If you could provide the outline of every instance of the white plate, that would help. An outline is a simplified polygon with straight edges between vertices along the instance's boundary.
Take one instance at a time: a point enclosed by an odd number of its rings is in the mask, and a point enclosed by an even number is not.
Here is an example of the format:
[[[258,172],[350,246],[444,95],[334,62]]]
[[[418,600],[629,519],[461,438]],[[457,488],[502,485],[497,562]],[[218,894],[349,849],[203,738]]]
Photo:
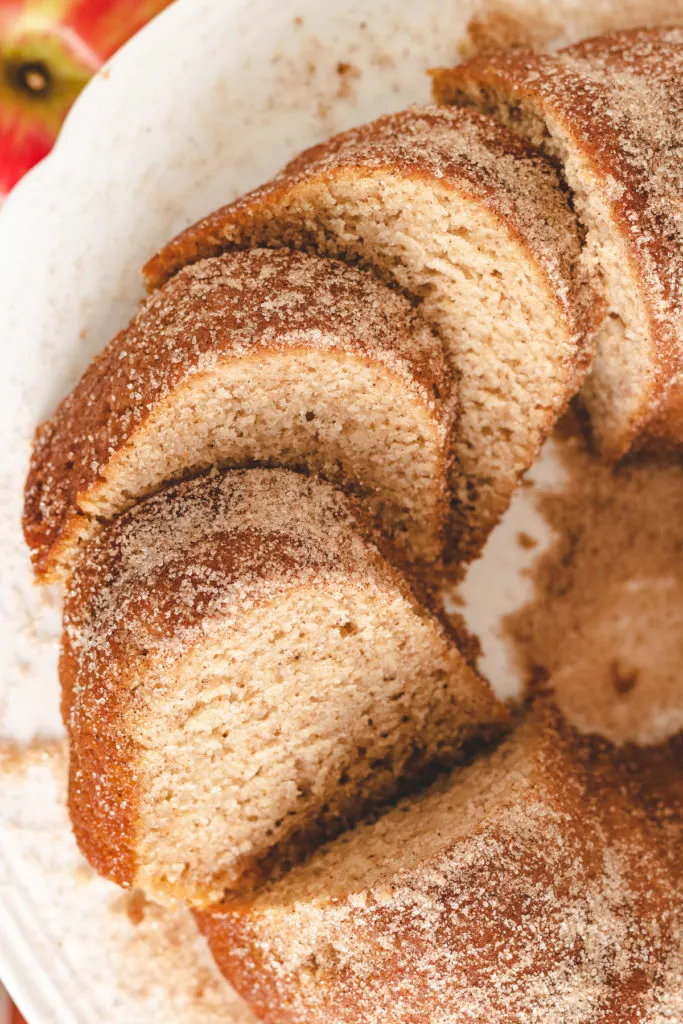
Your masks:
[[[55,657],[60,596],[33,589],[19,527],[22,488],[32,430],[72,384],[89,359],[131,315],[141,294],[139,268],[156,247],[188,222],[263,180],[299,149],[335,131],[428,97],[425,67],[457,60],[457,45],[477,0],[179,0],[121,51],[79,98],[53,154],[20,184],[0,213],[0,437],[1,443],[0,596],[3,666],[0,682],[0,734],[21,741],[37,734],[60,735]],[[212,971],[205,952],[186,919],[163,922],[153,914],[137,929],[122,911],[119,893],[84,869],[71,838],[63,808],[63,762],[35,757],[21,769],[6,770],[0,781],[0,974],[32,1024],[173,1024],[245,1021],[249,1018]],[[518,572],[533,556],[512,542],[518,529],[539,536],[543,529],[523,491],[467,581],[468,620],[484,639],[485,665],[501,693],[515,688],[515,678],[496,632],[499,615],[514,608],[525,592]],[[516,0],[517,9],[550,13],[555,43],[601,28],[621,5],[619,0]],[[201,982],[206,990],[203,1004],[191,994]],[[180,959],[171,939],[185,936]],[[552,459],[546,458],[539,472],[554,473]]]

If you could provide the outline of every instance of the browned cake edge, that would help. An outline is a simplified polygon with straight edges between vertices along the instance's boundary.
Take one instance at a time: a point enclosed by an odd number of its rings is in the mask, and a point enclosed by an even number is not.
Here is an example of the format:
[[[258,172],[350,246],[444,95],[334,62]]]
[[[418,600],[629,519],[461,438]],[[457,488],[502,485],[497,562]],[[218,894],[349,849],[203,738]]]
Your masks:
[[[168,670],[194,642],[201,641],[207,622],[227,615],[237,623],[241,613],[303,586],[313,588],[348,573],[364,574],[381,586],[397,588],[421,618],[427,617],[468,659],[468,640],[439,615],[433,601],[359,503],[321,481],[284,470],[237,470],[211,474],[168,487],[104,527],[85,548],[67,585],[59,672],[62,689],[62,712],[69,738],[70,758],[68,807],[76,840],[86,858],[100,874],[127,888],[135,882],[136,815],[140,793],[134,764],[139,750],[127,734],[126,721],[131,705],[130,688],[158,658],[168,658]],[[122,550],[150,544],[150,527],[162,519],[171,524],[178,522],[179,508],[203,504],[210,544],[200,536],[160,563],[159,570],[148,571],[127,582],[124,605],[119,594],[114,608],[106,608],[121,575]],[[274,507],[284,524],[281,530],[210,530],[211,513],[221,507],[222,495],[256,475],[268,481]],[[291,844],[262,861],[246,861],[238,866],[241,886],[249,887],[280,867],[278,860],[299,858],[334,831],[329,827],[295,837]],[[324,502],[331,531],[318,552],[293,544],[286,527],[288,519],[293,529],[308,500]],[[481,724],[475,742],[487,742],[507,727],[508,714],[481,676]],[[288,477],[302,497],[294,508],[277,501],[278,477]],[[192,602],[181,596],[182,587],[206,577],[210,581],[204,590],[197,581]],[[227,610],[220,600],[232,583],[241,584]],[[73,640],[87,633],[87,645],[79,654]],[[352,535],[363,545],[362,564],[353,548]],[[104,607],[104,627],[97,621],[98,609]],[[139,626],[145,641],[135,639]]]
[[[528,220],[521,212],[527,198],[511,188],[504,208],[500,201],[499,183],[493,180],[490,171],[455,155],[435,172],[428,155],[418,146],[411,148],[410,129],[417,120],[457,130],[460,126],[473,127],[494,158],[511,157],[522,164],[532,164],[547,170],[550,163],[537,148],[494,121],[472,110],[443,107],[411,107],[340,134],[299,154],[273,179],[187,228],[158,251],[145,265],[143,275],[149,291],[158,288],[184,266],[226,250],[245,246],[244,238],[257,222],[267,222],[280,203],[296,185],[315,179],[323,181],[359,173],[397,173],[409,180],[430,181],[484,207],[520,245],[548,283],[550,292],[558,296],[558,281],[550,273],[544,254],[537,251]],[[564,306],[557,297],[558,313],[573,333],[585,344],[597,327],[602,315],[602,307],[586,282],[577,280],[568,268],[563,268],[563,288],[569,297]],[[399,151],[388,143],[383,153],[381,144],[390,128]],[[585,351],[586,364],[591,354]]]
[[[604,317],[604,304],[578,263],[580,249],[578,229],[555,167],[538,149],[491,119],[470,110],[434,106],[409,108],[339,135],[300,154],[270,182],[212,214],[180,234],[148,262],[145,272],[148,288],[156,288],[184,266],[209,254],[251,245],[275,245],[271,224],[278,224],[281,211],[298,191],[345,184],[351,192],[359,179],[376,180],[380,192],[386,177],[394,175],[412,183],[423,182],[441,195],[456,195],[487,213],[520,250],[538,275],[539,285],[556,311],[558,329],[575,344],[574,360],[566,382],[567,402],[579,388],[592,358],[594,336]],[[480,552],[498,517],[475,515],[469,501],[454,502],[448,560],[455,563],[471,561]],[[445,145],[446,132],[475,138],[478,155]],[[298,245],[311,252],[319,246],[314,224],[307,224]],[[569,217],[576,228],[574,257],[569,233],[554,231],[553,226]],[[551,409],[544,424],[538,423],[538,433],[547,435],[555,419]],[[381,276],[395,288],[399,286],[387,270]],[[344,259],[366,261],[350,252],[344,254]],[[527,458],[530,463],[537,452],[534,447]]]
[[[53,416],[36,432],[25,490],[23,528],[37,577],[44,582],[60,577],[77,550],[79,540],[94,529],[80,503],[96,494],[102,473],[168,399],[196,377],[208,373],[220,359],[257,360],[270,353],[326,349],[332,358],[348,357],[377,368],[409,390],[437,423],[443,448],[442,491],[438,510],[444,531],[448,509],[448,480],[456,402],[449,398],[452,379],[444,361],[433,356],[442,349],[434,336],[434,353],[416,343],[412,348],[404,342],[410,337],[422,341],[432,332],[408,303],[369,274],[334,260],[286,250],[232,253],[188,268],[149,299],[133,321],[93,360],[72,392],[61,402]],[[243,280],[245,291],[228,294],[240,301],[227,308],[222,276]],[[288,292],[289,303],[280,307],[274,299]],[[294,311],[292,294],[303,300]]]
[[[647,205],[648,178],[623,159],[623,142],[610,117],[599,111],[581,69],[597,59],[606,61],[616,76],[625,66],[632,70],[633,46],[641,46],[644,82],[649,74],[666,71],[667,47],[683,47],[683,31],[678,27],[657,27],[616,31],[583,41],[553,54],[516,50],[472,60],[452,68],[432,69],[433,97],[438,103],[472,105],[485,110],[487,88],[506,93],[512,101],[531,109],[541,120],[559,126],[598,180],[602,180],[615,225],[629,247],[628,270],[645,301],[650,334],[656,351],[654,389],[619,449],[608,454],[618,459],[635,443],[679,446],[683,441],[683,347],[680,340],[683,318],[683,250],[680,239],[670,238],[659,224],[659,215]],[[661,316],[660,304],[679,311],[677,315]],[[648,263],[654,267],[656,289],[646,273]],[[671,209],[677,203],[672,182]],[[683,118],[683,99],[678,114]]]
[[[564,868],[596,881],[603,875],[607,852],[619,849],[628,881],[638,895],[622,912],[632,916],[634,969],[611,979],[608,996],[596,1006],[595,1024],[634,1024],[641,1019],[657,977],[657,959],[674,939],[670,917],[675,896],[650,823],[635,800],[627,778],[610,747],[580,738],[552,708],[538,708],[531,714],[531,728],[546,730],[549,745],[540,761],[545,777],[538,787],[557,791],[569,808],[566,824],[568,851]],[[402,1024],[417,1024],[415,1005],[420,1003],[420,980],[410,975],[411,949],[418,961],[423,939],[410,911],[394,893],[401,892],[401,878],[392,879],[383,904],[374,906],[372,899],[336,897],[329,901],[329,908],[343,907],[350,942],[354,938],[371,946],[376,939],[381,972],[369,969],[366,981],[354,976],[330,950],[330,963],[312,964],[306,979],[278,964],[276,953],[271,957],[267,933],[259,931],[259,909],[249,900],[235,900],[194,913],[221,971],[266,1024],[323,1024],[329,1012],[342,1024],[378,1022],[391,1012],[397,993],[414,984],[413,1002],[393,1019]],[[471,914],[460,918],[464,933],[445,952],[451,952],[460,977],[467,968],[459,953],[472,941],[472,984],[496,986],[495,973],[500,954],[500,933],[490,935],[488,916],[498,911],[503,917],[501,927],[510,941],[514,928],[528,912],[520,902],[514,908],[507,902],[504,876],[498,889],[484,864],[479,879],[475,860],[471,882],[475,894]],[[552,934],[543,935],[542,926],[535,934],[533,954],[541,958],[535,969],[541,974],[552,967]],[[535,844],[541,850],[544,840],[542,834],[528,849],[528,861],[507,867],[527,874],[547,871],[542,854],[536,858]],[[425,863],[421,869],[439,890],[441,871]],[[463,893],[442,894],[443,904],[462,905]],[[492,1016],[492,1024],[508,1024],[504,1009]],[[562,892],[563,879],[552,877],[546,883]],[[470,1021],[465,1008],[457,1017],[455,1004],[453,1021]],[[387,943],[396,948],[395,962],[386,955]],[[486,886],[486,901],[481,908],[479,885]],[[585,955],[580,940],[576,950],[577,960]],[[438,941],[452,944],[445,930]],[[504,1006],[505,993],[501,990],[497,997]],[[277,883],[273,890],[274,906],[277,902]],[[268,905],[261,893],[259,906]],[[316,996],[311,996],[312,978]]]

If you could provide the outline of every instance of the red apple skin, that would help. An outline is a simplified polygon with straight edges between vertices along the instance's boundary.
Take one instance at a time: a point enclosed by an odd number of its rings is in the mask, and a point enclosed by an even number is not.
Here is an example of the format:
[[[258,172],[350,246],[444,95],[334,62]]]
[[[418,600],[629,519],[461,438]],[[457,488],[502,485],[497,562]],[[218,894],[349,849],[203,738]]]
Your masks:
[[[0,0],[0,201],[26,171],[49,152],[68,110],[87,81],[114,52],[157,13],[169,4],[170,0]]]
[[[26,1024],[24,1019],[14,1005],[12,1004],[10,1008],[10,1015],[9,1024]]]
[[[87,81],[116,50],[155,15],[169,4],[171,0],[17,0],[0,0],[0,202],[18,180],[50,151],[66,113]],[[11,1003],[9,1024],[27,1024],[16,1007]]]

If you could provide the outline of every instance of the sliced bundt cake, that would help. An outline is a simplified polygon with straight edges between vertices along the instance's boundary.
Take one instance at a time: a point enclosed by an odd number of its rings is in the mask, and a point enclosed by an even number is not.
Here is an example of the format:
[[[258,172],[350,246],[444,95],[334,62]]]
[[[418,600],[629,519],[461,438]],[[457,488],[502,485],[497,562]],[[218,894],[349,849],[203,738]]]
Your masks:
[[[157,287],[186,264],[231,248],[286,245],[356,261],[375,270],[418,302],[421,313],[441,334],[459,381],[460,418],[456,445],[458,471],[454,480],[456,525],[461,554],[476,554],[556,419],[581,382],[590,354],[586,343],[596,315],[592,291],[577,269],[581,246],[576,221],[555,169],[538,151],[492,121],[469,111],[415,107],[343,134],[300,155],[271,182],[186,230],[151,260],[146,269],[147,284]]]
[[[50,578],[72,562],[80,539],[91,531],[94,520],[111,518],[168,480],[211,467],[263,463],[309,469],[354,487],[412,559],[431,564],[441,555],[447,518],[454,407],[450,377],[439,340],[406,301],[370,275],[335,261],[297,252],[261,250],[223,255],[187,268],[148,300],[139,314],[90,365],[78,385],[37,433],[26,492],[24,527],[39,576]]]
[[[649,1016],[664,960],[674,940],[671,912],[677,901],[668,868],[659,856],[647,816],[631,801],[618,772],[606,761],[594,764],[582,741],[551,715],[537,713],[494,753],[400,804],[373,823],[360,825],[318,850],[310,860],[248,900],[232,900],[196,915],[220,968],[266,1024],[424,1024],[527,1024],[620,1024],[669,1019]]]
[[[598,340],[597,355],[583,392],[600,448],[608,457],[620,457],[638,439],[683,443],[683,218],[680,205],[683,184],[683,28],[653,28],[610,33],[549,55],[514,51],[434,73],[435,98],[441,103],[470,105],[497,118],[538,145],[561,165],[587,233],[584,266],[601,274],[609,311]]]
[[[157,899],[182,898],[194,904],[220,899],[226,889],[245,887],[307,851],[312,841],[338,832],[345,824],[435,767],[460,760],[473,738],[499,728],[506,717],[488,687],[467,664],[452,635],[424,605],[402,571],[377,549],[378,534],[365,525],[358,505],[327,483],[285,470],[254,469],[216,474],[179,484],[145,500],[103,528],[83,549],[67,587],[60,672],[70,747],[70,812],[78,844],[97,870],[121,884],[137,886]]]
[[[661,744],[646,747],[631,745],[619,749],[619,760],[625,765],[635,797],[658,827],[662,843],[683,897],[683,731]],[[683,920],[683,899],[678,906]],[[680,979],[683,992],[683,972]],[[683,941],[680,951],[683,957]]]

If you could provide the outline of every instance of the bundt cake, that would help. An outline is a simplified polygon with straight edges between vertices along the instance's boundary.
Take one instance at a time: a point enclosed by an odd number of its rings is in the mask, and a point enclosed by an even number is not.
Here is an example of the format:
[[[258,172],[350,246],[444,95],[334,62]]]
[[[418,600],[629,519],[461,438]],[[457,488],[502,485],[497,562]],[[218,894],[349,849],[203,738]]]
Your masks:
[[[647,1014],[659,990],[661,967],[675,940],[672,911],[677,900],[669,869],[658,853],[649,819],[630,798],[619,772],[607,759],[593,761],[589,748],[550,711],[537,711],[493,753],[396,806],[373,823],[363,824],[319,849],[311,859],[249,899],[234,899],[196,914],[220,968],[266,1024],[480,1024],[620,1024],[664,1020]]]
[[[449,632],[421,601],[398,564],[389,560],[378,532],[365,524],[360,506],[325,481],[280,469],[254,469],[213,474],[170,486],[101,528],[83,548],[67,586],[60,674],[70,747],[70,813],[79,847],[99,872],[123,885],[135,885],[158,900],[182,898],[195,905],[221,898],[225,889],[246,887],[307,851],[312,841],[335,833],[374,804],[415,782],[433,767],[457,762],[477,736],[494,733],[506,716],[486,684],[472,671]]]
[[[26,491],[24,526],[38,575],[50,579],[72,563],[80,541],[90,533],[97,520],[110,518],[169,480],[210,467],[264,463],[308,469],[354,486],[411,558],[428,564],[439,560],[448,515],[454,405],[450,377],[440,341],[407,302],[369,274],[333,260],[286,250],[256,250],[226,254],[188,267],[148,300],[131,324],[91,364],[76,387],[37,434]]]
[[[557,417],[582,380],[591,353],[587,338],[594,328],[597,313],[592,289],[577,268],[581,247],[576,221],[555,169],[538,151],[495,123],[472,112],[433,108],[411,108],[338,136],[300,155],[269,183],[186,230],[147,263],[147,285],[157,287],[185,265],[232,248],[285,244],[368,265],[419,303],[422,314],[440,332],[459,382],[460,416],[456,443],[455,514],[460,556],[475,554],[506,507],[521,474],[527,469]]]
[[[616,33],[548,56],[513,52],[434,74],[437,106],[404,110],[332,139],[296,157],[274,180],[183,232],[145,268],[151,296],[36,435],[25,499],[24,529],[39,580],[66,580],[60,676],[69,748],[69,809],[77,842],[97,872],[163,903],[189,904],[221,970],[265,1024],[679,1024],[683,1014],[683,736],[647,753],[579,736],[554,707],[538,700],[511,733],[508,713],[473,667],[476,642],[443,622],[422,584],[447,547],[451,559],[475,557],[551,429],[598,354],[583,392],[603,452],[618,457],[638,441],[683,441],[683,231],[680,208],[683,119],[683,29]]]
[[[681,916],[683,917],[683,731],[657,746],[640,747],[635,745],[620,749],[619,756],[628,773],[630,786],[636,799],[646,810],[650,818],[656,823],[663,848],[670,863],[682,897],[679,904]],[[679,982],[683,989],[683,971]],[[683,943],[680,950],[683,956]]]
[[[650,992],[646,1011],[641,1015],[645,1024],[678,1024],[683,1018],[683,732],[657,747],[634,747],[620,752],[620,760],[626,765],[629,787],[634,797],[656,827],[659,846],[672,876],[676,900],[672,914],[664,917],[665,926],[670,937],[657,965],[658,977]]]
[[[434,95],[440,103],[465,105],[495,117],[539,146],[562,166],[587,235],[583,266],[601,272],[609,313],[597,341],[597,355],[583,391],[598,445],[608,457],[621,457],[635,442],[664,441],[679,445],[683,440],[683,228],[679,202],[683,187],[683,28],[651,28],[610,33],[551,54],[512,51],[434,73]]]

